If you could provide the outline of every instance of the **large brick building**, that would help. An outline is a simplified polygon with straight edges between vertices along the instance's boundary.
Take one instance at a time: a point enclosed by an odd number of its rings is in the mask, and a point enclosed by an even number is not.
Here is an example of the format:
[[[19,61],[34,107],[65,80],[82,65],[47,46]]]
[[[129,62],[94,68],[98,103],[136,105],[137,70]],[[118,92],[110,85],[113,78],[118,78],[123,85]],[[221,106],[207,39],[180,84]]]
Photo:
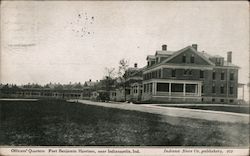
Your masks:
[[[155,55],[151,55],[147,56],[147,66],[141,69],[137,69],[138,72],[133,73],[128,80],[133,80],[133,82],[129,83],[130,89],[128,100],[137,99],[143,101],[175,102],[195,102],[218,103],[235,103],[237,98],[238,72],[239,67],[232,64],[232,52],[227,52],[227,61],[222,57],[217,55],[213,56],[206,53],[198,51],[198,46],[195,44],[189,46],[177,51],[167,51],[167,45],[162,45],[162,50],[156,51]],[[142,79],[138,79],[138,75],[142,75]],[[137,91],[135,91],[135,87],[137,87]]]

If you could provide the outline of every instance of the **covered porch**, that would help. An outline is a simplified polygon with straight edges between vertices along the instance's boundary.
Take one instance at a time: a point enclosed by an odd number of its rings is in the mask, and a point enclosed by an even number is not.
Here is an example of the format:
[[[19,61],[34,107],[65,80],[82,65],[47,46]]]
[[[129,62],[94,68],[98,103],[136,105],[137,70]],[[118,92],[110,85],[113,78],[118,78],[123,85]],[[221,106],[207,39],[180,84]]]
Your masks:
[[[144,93],[146,94],[150,94],[154,97],[173,97],[177,98],[194,97],[201,97],[201,91],[202,81],[184,80],[151,80],[150,82],[146,82],[143,84],[144,88]]]

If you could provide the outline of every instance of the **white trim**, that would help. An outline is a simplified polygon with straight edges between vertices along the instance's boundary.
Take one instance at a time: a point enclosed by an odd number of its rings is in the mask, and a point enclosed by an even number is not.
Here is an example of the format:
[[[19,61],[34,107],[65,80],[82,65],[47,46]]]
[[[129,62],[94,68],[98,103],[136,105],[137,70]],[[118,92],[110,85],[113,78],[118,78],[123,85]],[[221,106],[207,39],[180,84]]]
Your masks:
[[[155,67],[156,68],[149,69],[145,71],[143,71],[143,75],[144,74],[151,72],[155,70],[163,69],[164,68],[179,69],[196,69],[201,70],[199,69],[206,70],[213,70],[213,66],[195,65],[197,66],[195,66],[185,65],[185,66],[173,64],[163,64],[163,65]]]
[[[241,68],[237,66],[215,66],[212,68],[216,68],[227,69],[236,69],[237,70]]]
[[[145,84],[154,82],[161,83],[178,83],[193,84],[202,84],[202,81],[196,80],[179,80],[165,79],[151,79],[149,80],[145,80],[141,83]]]
[[[176,96],[170,95],[172,96],[164,95],[163,96],[157,95],[152,95],[153,98],[156,97],[160,98],[158,97],[170,98],[179,98],[183,99],[188,98],[193,98],[200,99],[203,97],[201,96]]]

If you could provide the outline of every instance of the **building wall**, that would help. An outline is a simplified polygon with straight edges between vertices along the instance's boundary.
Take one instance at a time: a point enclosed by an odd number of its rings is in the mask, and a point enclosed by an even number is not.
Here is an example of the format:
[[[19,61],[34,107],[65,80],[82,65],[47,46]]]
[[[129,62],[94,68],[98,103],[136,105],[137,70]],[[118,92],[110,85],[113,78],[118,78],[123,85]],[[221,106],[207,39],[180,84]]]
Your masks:
[[[159,78],[161,79],[182,80],[197,80],[202,81],[203,87],[202,98],[203,96],[202,101],[209,103],[213,102],[226,103],[232,103],[236,102],[237,94],[238,88],[237,90],[238,78],[238,69],[232,68],[221,67],[215,66],[214,68],[202,70],[198,69],[182,69],[166,68],[162,68],[161,76],[158,76],[158,74],[154,74]],[[150,73],[144,73],[144,81],[147,80],[153,79],[154,75],[152,72]],[[221,73],[224,73],[224,80],[221,80]],[[233,73],[233,80],[230,80],[230,73]],[[175,70],[175,77],[172,76],[172,70]],[[221,87],[224,86],[224,93],[221,93]],[[230,87],[233,87],[233,94],[230,93]],[[213,72],[217,73],[216,74],[215,79],[213,79]],[[201,75],[200,71],[203,71],[203,78],[201,78],[200,73]],[[213,93],[213,85],[215,88],[215,93]],[[148,95],[143,95],[144,100]],[[143,94],[147,94],[144,91]],[[191,74],[188,73],[191,72]],[[154,70],[157,71],[159,70]],[[185,73],[186,70],[186,75]]]

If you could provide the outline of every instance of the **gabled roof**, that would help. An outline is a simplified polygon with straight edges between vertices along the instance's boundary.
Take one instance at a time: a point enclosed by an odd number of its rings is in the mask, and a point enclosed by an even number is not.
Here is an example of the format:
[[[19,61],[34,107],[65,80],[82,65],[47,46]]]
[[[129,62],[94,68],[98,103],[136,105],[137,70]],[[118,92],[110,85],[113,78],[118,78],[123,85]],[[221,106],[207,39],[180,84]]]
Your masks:
[[[148,60],[149,59],[155,59],[155,55],[148,55],[146,59]]]
[[[156,51],[155,55],[168,55],[168,56],[173,54],[175,52],[173,51]]]
[[[216,55],[211,55],[203,51],[203,52],[198,51],[191,46],[188,46],[180,50],[173,52],[175,51],[156,51],[156,53],[159,53],[161,55],[168,55],[168,58],[159,63],[153,65],[149,67],[146,66],[145,69],[151,69],[155,67],[157,67],[166,63],[167,63],[174,58],[184,52],[189,49],[199,56],[210,65],[215,66],[215,63],[214,63],[209,59],[214,58],[223,58],[222,56]],[[221,67],[225,66],[223,67],[234,67],[239,68],[238,66],[226,61],[224,61],[224,65]],[[155,58],[155,55],[148,55],[147,59],[149,57]],[[171,55],[169,54],[172,53]]]
[[[208,64],[213,65],[215,64],[206,57],[196,50],[191,46],[188,46],[174,53],[173,54],[173,55],[168,58],[161,63],[159,64],[163,64],[166,63],[182,53],[189,49],[205,60]]]

